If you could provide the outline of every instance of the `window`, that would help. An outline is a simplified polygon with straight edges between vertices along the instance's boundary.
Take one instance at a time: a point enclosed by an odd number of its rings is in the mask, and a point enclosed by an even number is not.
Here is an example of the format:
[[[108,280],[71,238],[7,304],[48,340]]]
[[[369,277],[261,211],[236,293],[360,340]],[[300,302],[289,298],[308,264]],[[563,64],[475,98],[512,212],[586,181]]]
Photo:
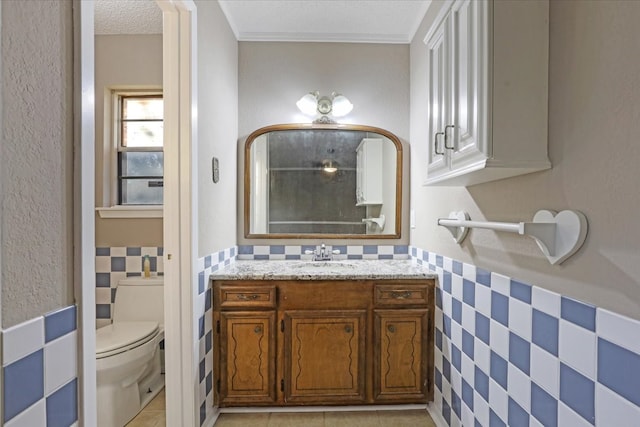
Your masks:
[[[114,134],[116,138],[117,192],[117,204],[122,206],[133,205],[163,205],[163,98],[161,93],[114,93],[116,111],[114,123]]]

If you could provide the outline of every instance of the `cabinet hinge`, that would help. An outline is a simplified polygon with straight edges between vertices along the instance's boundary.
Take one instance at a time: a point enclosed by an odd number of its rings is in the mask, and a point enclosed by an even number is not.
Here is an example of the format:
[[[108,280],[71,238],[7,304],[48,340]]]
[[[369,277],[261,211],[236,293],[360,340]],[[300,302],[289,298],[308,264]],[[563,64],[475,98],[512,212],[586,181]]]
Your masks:
[[[284,322],[284,320],[281,320],[280,324],[280,328],[281,332],[284,332],[285,327]]]
[[[220,323],[219,319],[216,323],[216,331],[219,335],[220,331]]]
[[[220,388],[221,384],[220,379],[218,379],[216,385],[217,393],[220,393]]]
[[[284,380],[285,379],[281,379],[280,386],[280,391],[283,392],[284,392],[285,385]]]

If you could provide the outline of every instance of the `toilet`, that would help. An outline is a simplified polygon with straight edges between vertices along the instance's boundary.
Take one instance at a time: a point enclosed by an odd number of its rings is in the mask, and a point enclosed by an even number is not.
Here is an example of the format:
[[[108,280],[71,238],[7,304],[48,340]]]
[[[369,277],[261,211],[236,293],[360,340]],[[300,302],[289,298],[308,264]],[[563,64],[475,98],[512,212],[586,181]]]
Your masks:
[[[113,308],[113,323],[96,330],[97,403],[98,427],[122,427],[137,415],[147,403],[153,399],[164,386],[164,378],[162,374],[160,343],[164,338],[164,299],[163,278],[155,276],[151,278],[129,277],[119,281]]]

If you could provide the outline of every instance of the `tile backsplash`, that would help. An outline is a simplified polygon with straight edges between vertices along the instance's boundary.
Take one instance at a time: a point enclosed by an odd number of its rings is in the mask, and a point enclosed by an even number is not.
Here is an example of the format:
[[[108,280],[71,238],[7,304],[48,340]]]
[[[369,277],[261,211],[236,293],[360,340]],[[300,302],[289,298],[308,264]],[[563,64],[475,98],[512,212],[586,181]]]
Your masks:
[[[315,251],[320,245],[243,245],[238,247],[238,260],[295,260],[308,259],[312,256],[304,253],[306,251]],[[327,250],[340,250],[340,255],[333,255],[334,259],[348,259],[352,260],[361,259],[406,259],[409,257],[407,245],[326,245]]]
[[[77,343],[77,307],[73,305],[19,324],[3,331],[3,351],[2,355],[3,383],[3,425],[7,427],[38,426],[67,426],[76,425],[78,420]]]
[[[95,263],[96,269],[96,328],[112,323],[113,304],[117,290],[118,281],[126,277],[141,276],[143,271],[143,262],[145,254],[149,256],[151,274],[164,275],[163,258],[163,247],[97,247]]]
[[[456,426],[633,426],[640,420],[640,348],[640,322],[571,298],[419,248],[410,247],[410,258],[438,273],[439,283],[436,293],[435,366],[435,405],[437,414],[447,425]]]

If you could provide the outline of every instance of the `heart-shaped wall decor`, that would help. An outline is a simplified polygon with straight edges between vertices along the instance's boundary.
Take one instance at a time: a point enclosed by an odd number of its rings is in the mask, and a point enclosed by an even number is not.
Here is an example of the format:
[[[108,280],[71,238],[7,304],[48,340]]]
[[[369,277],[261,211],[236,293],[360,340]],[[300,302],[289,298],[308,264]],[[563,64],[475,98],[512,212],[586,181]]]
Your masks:
[[[552,265],[561,263],[578,251],[584,242],[587,234],[588,225],[586,217],[581,212],[573,210],[565,210],[558,213],[548,210],[540,210],[533,217],[533,223],[548,223],[555,224],[555,239],[553,247],[548,247],[539,239],[534,235],[533,237],[544,254]]]

